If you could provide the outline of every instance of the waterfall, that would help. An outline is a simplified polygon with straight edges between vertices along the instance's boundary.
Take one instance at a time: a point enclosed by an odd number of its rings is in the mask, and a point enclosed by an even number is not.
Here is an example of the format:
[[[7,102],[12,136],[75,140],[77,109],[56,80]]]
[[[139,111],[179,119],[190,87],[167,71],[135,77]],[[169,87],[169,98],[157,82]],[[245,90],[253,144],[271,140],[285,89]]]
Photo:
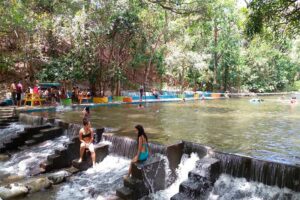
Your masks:
[[[82,127],[81,125],[77,124],[68,124],[68,128],[66,130],[66,135],[70,138],[78,137],[79,136],[79,132]]]
[[[120,137],[109,134],[104,134],[103,137],[103,141],[110,142],[111,142],[110,148],[109,149],[110,153],[129,158],[133,158],[136,155],[137,151],[137,143],[135,140],[125,137]],[[151,154],[153,154],[157,153],[165,155],[166,153],[166,147],[161,145],[150,143],[149,142],[149,146]]]
[[[26,124],[31,125],[42,125],[44,122],[43,117],[37,116],[32,115],[24,113],[20,113],[19,116],[19,121]]]
[[[277,186],[281,188],[286,187],[291,189],[295,191],[300,191],[300,167],[298,166],[291,165],[261,160],[249,157],[236,155],[219,152],[215,153],[215,157],[220,160],[221,164],[220,168],[220,172],[228,174],[234,177],[242,177],[248,180],[260,182],[272,186]]]
[[[184,181],[188,179],[188,175],[189,171],[193,170],[196,166],[196,164],[199,159],[198,155],[196,153],[192,153],[190,156],[186,154],[183,154],[181,161],[177,169],[176,168],[177,178],[174,183],[170,185],[167,189],[151,194],[147,197],[143,198],[145,199],[149,199],[148,198],[155,200],[169,200],[174,194],[178,193],[179,189],[179,185]]]

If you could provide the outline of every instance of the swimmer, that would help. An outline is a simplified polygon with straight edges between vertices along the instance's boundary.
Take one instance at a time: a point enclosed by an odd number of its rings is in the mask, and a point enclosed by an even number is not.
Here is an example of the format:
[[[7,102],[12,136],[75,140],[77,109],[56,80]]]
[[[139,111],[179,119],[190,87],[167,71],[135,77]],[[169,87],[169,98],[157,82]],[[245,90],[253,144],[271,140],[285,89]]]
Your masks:
[[[296,97],[292,97],[290,103],[293,104],[297,103]]]
[[[141,104],[139,104],[137,108],[139,109],[143,109],[145,107]]]
[[[90,110],[88,106],[87,107],[86,106],[82,112],[84,116],[83,115],[83,119],[87,119],[87,121],[90,121]]]

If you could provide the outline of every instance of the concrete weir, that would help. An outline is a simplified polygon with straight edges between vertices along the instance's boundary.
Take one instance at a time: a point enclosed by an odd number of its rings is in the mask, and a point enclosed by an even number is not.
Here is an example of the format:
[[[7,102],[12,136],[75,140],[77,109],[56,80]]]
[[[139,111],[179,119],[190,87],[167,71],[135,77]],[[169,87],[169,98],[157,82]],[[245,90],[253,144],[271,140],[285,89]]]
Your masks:
[[[175,144],[167,146],[150,143],[149,145],[151,154],[149,159],[144,162],[132,164],[132,176],[123,180],[123,186],[116,190],[116,195],[123,199],[139,199],[152,193],[168,188],[177,178],[177,170],[181,161],[184,156],[197,154],[198,158],[196,162],[195,168],[188,173],[188,179],[180,183],[179,192],[170,198],[173,200],[186,199],[206,199],[208,194],[212,191],[215,184],[222,174],[227,174],[233,177],[244,178],[250,181],[256,181],[271,186],[277,186],[280,188],[288,188],[296,192],[300,192],[300,167],[296,165],[291,165],[256,159],[250,157],[226,153],[215,150],[207,146],[187,141],[182,141]],[[58,120],[45,118],[22,114],[20,118],[23,122],[27,122],[32,125],[5,141],[0,149],[0,152],[9,152],[22,151],[24,147],[30,147],[46,140],[50,140],[63,134],[68,137],[68,141],[64,143],[63,148],[56,149],[48,156],[46,160],[40,164],[41,171],[30,178],[26,179],[27,182],[18,180],[0,187],[0,199],[8,199],[26,195],[31,192],[41,191],[48,188],[52,185],[61,183],[76,172],[90,168],[92,164],[89,151],[86,152],[82,163],[78,163],[80,142],[78,137],[78,133],[81,126],[76,124],[71,124]],[[137,141],[132,139],[103,133],[104,128],[96,129],[97,137],[102,142],[95,144],[96,158],[97,162],[101,162],[107,155],[111,154],[127,158],[131,158],[136,154],[137,148]],[[4,159],[10,159],[5,156]],[[33,188],[38,185],[39,187]]]

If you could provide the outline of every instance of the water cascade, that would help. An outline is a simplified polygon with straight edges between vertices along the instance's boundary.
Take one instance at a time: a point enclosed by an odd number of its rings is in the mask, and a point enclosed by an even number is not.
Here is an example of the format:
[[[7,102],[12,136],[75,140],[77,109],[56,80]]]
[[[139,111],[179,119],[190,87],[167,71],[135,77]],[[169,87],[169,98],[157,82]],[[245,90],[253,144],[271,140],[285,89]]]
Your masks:
[[[273,162],[255,159],[250,157],[243,156],[224,153],[220,152],[216,152],[215,157],[220,160],[221,165],[220,166],[220,172],[228,174],[234,177],[240,177],[245,178],[250,181],[254,181],[263,183],[267,185],[273,186],[277,186],[281,188],[286,187],[295,191],[300,191],[300,167],[295,165],[291,165]]]
[[[150,194],[149,196],[144,198],[145,199],[149,198],[155,200],[168,200],[179,191],[179,185],[184,181],[188,179],[188,175],[189,171],[193,170],[196,166],[196,161],[200,160],[199,159],[198,155],[194,153],[193,152],[190,156],[186,154],[183,154],[181,161],[177,169],[176,168],[177,177],[176,181],[167,188],[167,189],[159,191],[155,193]]]
[[[43,117],[31,115],[24,113],[20,113],[19,116],[19,121],[25,124],[32,125],[40,125],[44,124],[46,120]]]
[[[118,195],[127,199],[137,199],[147,195],[144,199],[170,199],[174,200],[183,199],[205,199],[212,200],[243,199],[300,199],[300,173],[300,167],[296,165],[291,165],[261,160],[249,157],[225,153],[216,151],[211,148],[196,143],[184,141],[173,145],[167,146],[150,143],[151,157],[146,162],[133,164],[133,178],[123,180],[122,176],[127,173],[131,158],[136,154],[137,146],[136,140],[104,133],[100,145],[110,144],[106,148],[104,161],[98,163],[94,169],[91,168],[73,175],[66,182],[52,190],[49,198],[58,199],[114,199],[116,189]],[[81,125],[66,123],[60,120],[43,118],[24,114],[20,114],[20,120],[31,125],[43,125],[30,128],[26,127],[23,132],[30,130],[22,142],[15,138],[20,144],[7,161],[0,161],[0,176],[1,184],[11,183],[16,176],[26,178],[32,175],[41,174],[39,162],[45,161],[42,166],[46,172],[71,167],[73,159],[77,159],[79,155],[79,146],[78,133]],[[24,125],[15,123],[4,129],[0,129],[0,137],[15,137],[14,132],[23,130]],[[30,141],[52,133],[53,128],[64,129],[63,135],[47,140],[36,140],[37,143]],[[103,129],[96,129],[97,136],[102,137]],[[49,192],[44,195],[49,196]]]
[[[68,138],[66,136],[62,136],[52,140],[48,140],[43,142],[36,145],[25,148],[21,151],[14,153],[8,161],[4,162],[1,163],[0,174],[4,175],[4,173],[7,177],[12,175],[23,176],[28,176],[36,174],[41,173],[39,166],[40,163],[42,162],[51,154],[57,149],[59,149],[63,148],[63,143],[68,141]]]
[[[103,140],[107,142],[110,142],[111,144],[109,149],[110,153],[129,158],[133,158],[136,154],[137,150],[137,141],[129,138],[120,137],[108,134],[104,134],[103,136]],[[165,155],[166,153],[166,147],[162,145],[155,144],[149,143],[149,148],[151,149],[151,153],[154,154],[158,153],[161,154]]]
[[[55,199],[59,200],[72,199],[88,199],[86,200],[96,199],[100,200],[109,199],[115,197],[115,190],[123,184],[123,176],[127,173],[130,162],[129,159],[116,156],[112,156],[108,155],[102,162],[96,164],[96,168],[91,168],[84,172],[75,175],[65,184],[59,189],[56,195]]]
[[[244,178],[234,178],[230,175],[222,174],[215,184],[212,190],[208,195],[207,200],[224,200],[233,199],[256,200],[296,200],[300,199],[300,194],[292,191],[288,189],[280,189],[282,188],[268,186],[261,183],[256,182],[248,181]]]

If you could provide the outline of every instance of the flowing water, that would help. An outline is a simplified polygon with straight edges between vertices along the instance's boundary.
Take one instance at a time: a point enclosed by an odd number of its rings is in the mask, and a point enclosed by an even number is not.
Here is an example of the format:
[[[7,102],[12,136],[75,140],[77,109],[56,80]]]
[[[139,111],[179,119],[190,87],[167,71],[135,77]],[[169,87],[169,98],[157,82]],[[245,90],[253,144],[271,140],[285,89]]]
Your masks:
[[[106,126],[106,132],[111,132],[117,135],[133,137],[135,140],[134,126],[137,124],[142,124],[147,132],[151,142],[157,142],[163,144],[171,144],[177,141],[184,140],[196,142],[215,147],[219,150],[234,153],[238,153],[264,159],[293,164],[300,163],[300,122],[300,104],[290,104],[288,100],[279,100],[278,97],[265,97],[263,103],[251,103],[248,98],[219,100],[196,101],[186,102],[156,103],[146,104],[144,109],[137,109],[137,105],[116,105],[96,107],[91,110],[91,122],[93,126],[99,127]],[[55,116],[71,123],[81,123],[82,115],[81,110],[74,110],[54,113],[49,112],[41,114],[48,116]]]
[[[0,129],[0,147],[1,145],[4,141],[9,139],[16,135],[17,133],[18,132],[23,131],[25,126],[27,126],[23,124],[18,122],[14,122],[16,123],[11,123],[6,127],[2,129]]]
[[[26,199],[35,200],[43,199],[52,200],[64,200],[68,199],[79,200],[107,200],[116,198],[115,193],[116,189],[123,186],[123,176],[127,174],[130,161],[129,159],[113,155],[109,155],[101,162],[96,164],[96,168],[91,168],[84,172],[81,172],[77,174],[72,176],[70,180],[65,183],[41,193],[37,193],[27,196]]]
[[[194,169],[196,165],[196,161],[200,159],[199,158],[197,155],[197,154],[192,153],[190,157],[187,156],[189,155],[184,154],[181,159],[181,161],[176,171],[177,177],[177,178],[174,183],[170,185],[167,189],[160,191],[157,192],[153,194],[149,195],[150,199],[155,200],[168,200],[179,191],[179,187],[180,183],[188,179],[188,172]]]
[[[39,164],[44,161],[46,160],[47,156],[53,153],[55,149],[58,149],[63,148],[63,143],[68,141],[69,140],[67,136],[62,136],[52,140],[48,140],[33,146],[24,149],[24,150],[17,152],[13,154],[12,155],[10,159],[4,162],[0,162],[0,176],[16,175],[21,177],[23,176],[24,177],[32,175],[37,173],[40,171]]]
[[[234,178],[228,175],[222,174],[215,184],[212,191],[209,195],[208,200],[227,200],[232,199],[232,200],[236,199],[245,200],[300,200],[300,193],[296,193],[286,188],[282,189],[275,187],[267,186],[261,183],[253,182],[249,182],[243,178]]]

